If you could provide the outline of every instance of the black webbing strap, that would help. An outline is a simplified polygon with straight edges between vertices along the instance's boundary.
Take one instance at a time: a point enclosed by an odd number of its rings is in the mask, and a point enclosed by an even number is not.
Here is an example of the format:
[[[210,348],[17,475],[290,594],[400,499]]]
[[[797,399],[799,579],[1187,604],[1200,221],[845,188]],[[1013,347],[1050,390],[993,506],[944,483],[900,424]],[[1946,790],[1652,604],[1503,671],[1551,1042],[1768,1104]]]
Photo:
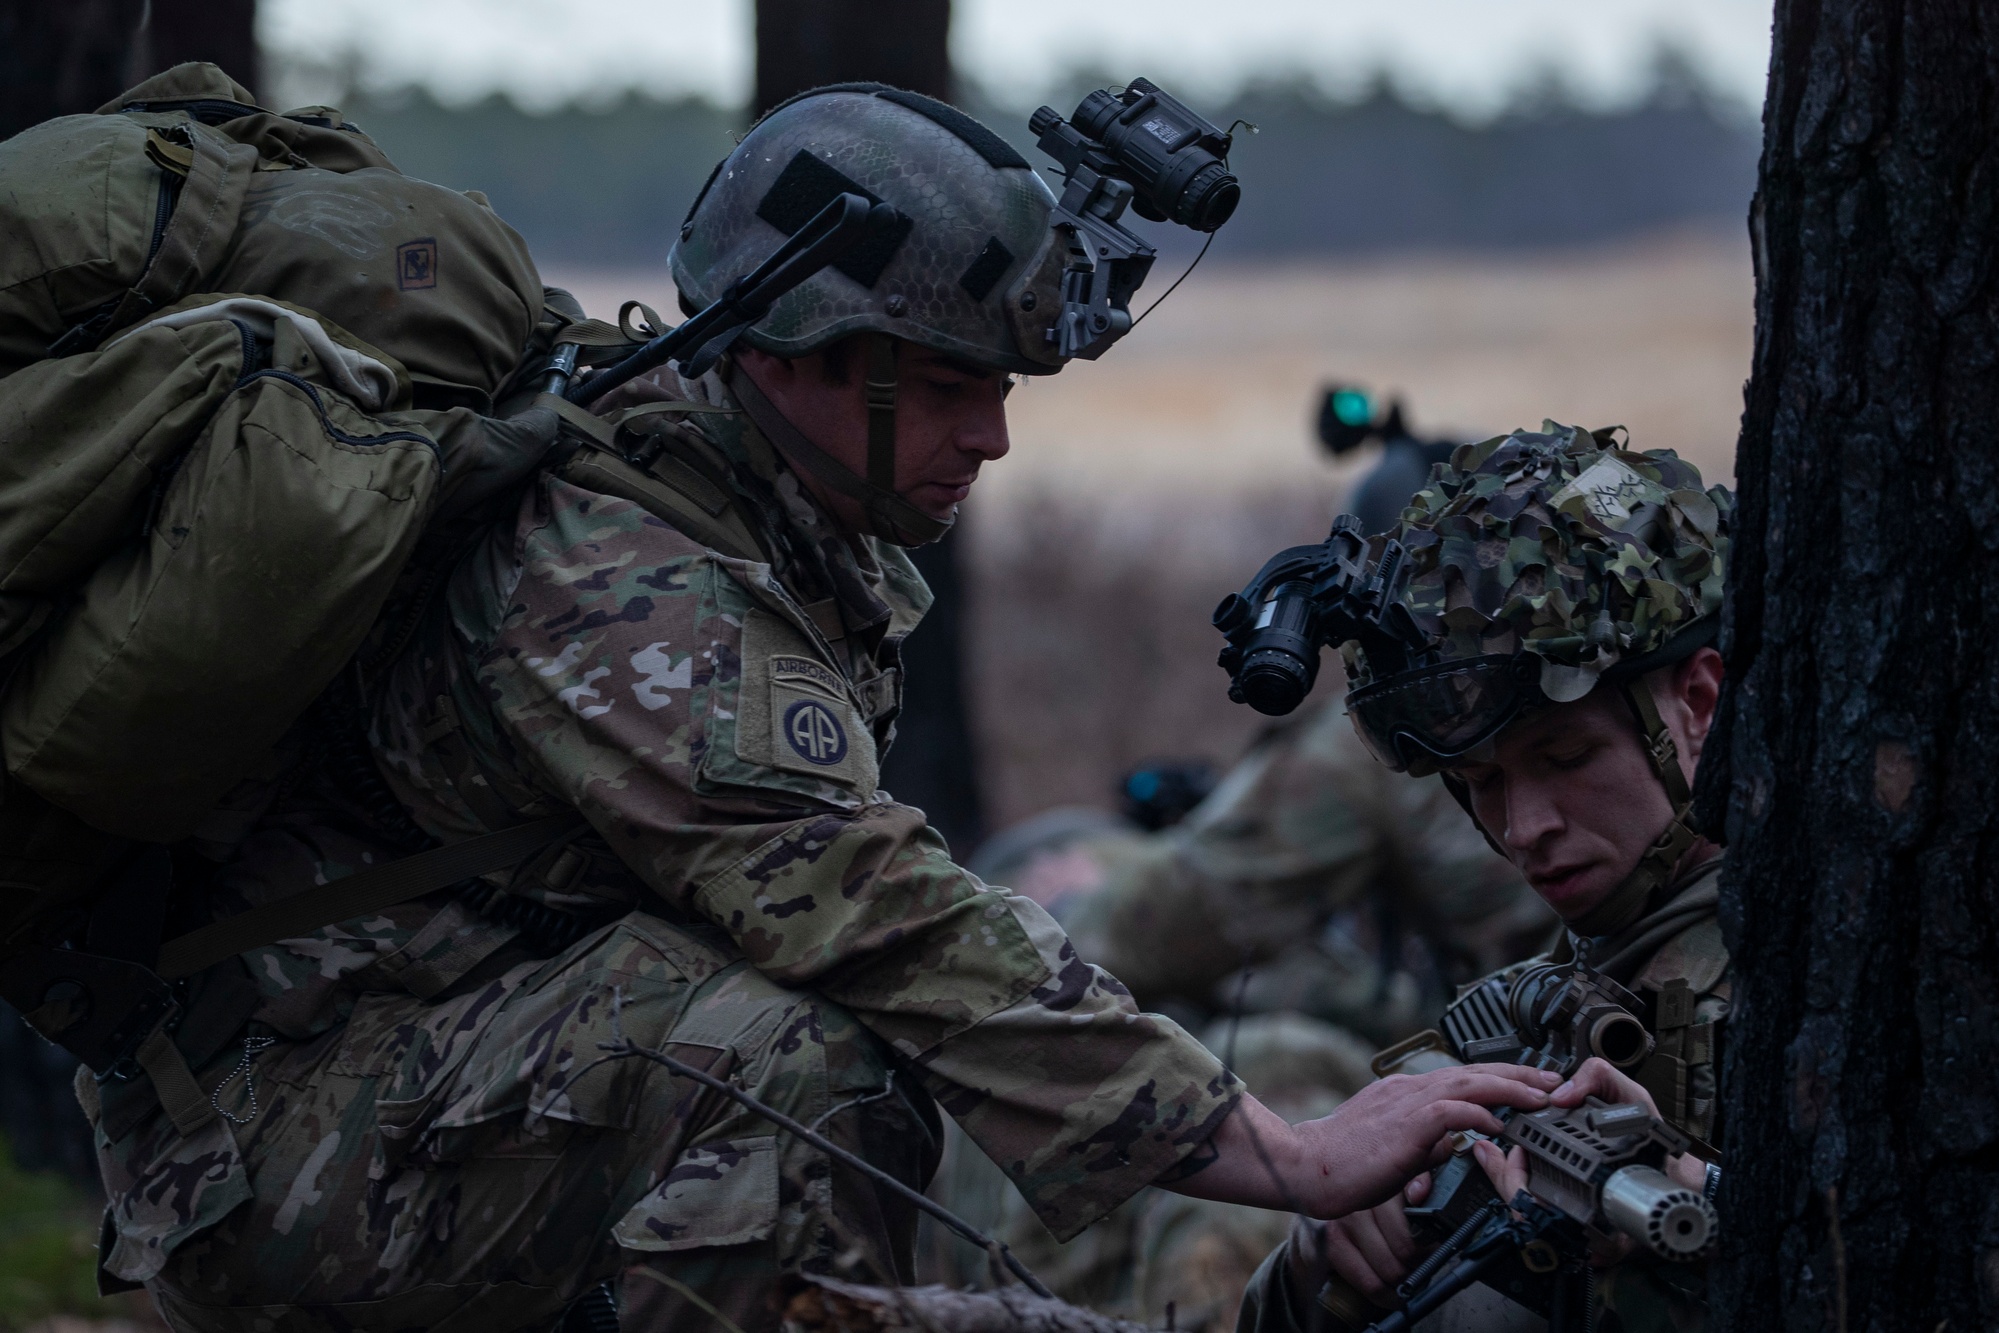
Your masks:
[[[167,980],[188,976],[245,951],[373,913],[473,877],[513,865],[562,836],[585,827],[583,816],[571,811],[443,847],[419,853],[250,910],[170,940],[162,946],[156,973]]]
[[[878,490],[896,494],[896,426],[897,364],[895,339],[879,334],[865,334],[860,338],[866,348],[865,399],[868,416],[868,482]]]
[[[793,467],[802,469],[862,507],[874,536],[898,545],[916,546],[940,539],[952,527],[952,521],[931,518],[891,489],[882,488],[860,476],[811,441],[776,408],[749,375],[733,367],[726,382],[729,389],[760,432]],[[875,447],[878,414],[870,403],[870,457]],[[888,439],[893,449],[892,411]]]

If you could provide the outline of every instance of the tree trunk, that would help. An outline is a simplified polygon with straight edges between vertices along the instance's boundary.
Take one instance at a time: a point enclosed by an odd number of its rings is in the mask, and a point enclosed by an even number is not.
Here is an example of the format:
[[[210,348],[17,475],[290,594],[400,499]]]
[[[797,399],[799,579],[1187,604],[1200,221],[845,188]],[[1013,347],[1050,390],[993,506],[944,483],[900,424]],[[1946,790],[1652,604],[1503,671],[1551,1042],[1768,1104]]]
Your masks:
[[[1999,825],[1999,483],[1999,230],[1999,17],[1977,0],[1778,0],[1760,183],[1752,214],[1758,325],[1738,461],[1741,500],[1724,642],[1730,682],[1722,726],[1702,771],[1704,807],[1724,806],[1731,850],[1722,899],[1736,977],[1724,1078],[1727,1161],[1720,1206],[1728,1228],[1714,1295],[1732,1330],[1970,1331],[1999,1321],[1999,888],[1994,874]]]
[[[221,65],[232,77],[254,89],[259,75],[254,30],[255,0],[49,0],[0,0],[0,140],[55,116],[92,112],[144,78],[185,60],[207,60]]]
[[[1056,1300],[1037,1297],[1016,1286],[992,1292],[959,1291],[944,1287],[886,1288],[855,1285],[809,1275],[791,1279],[795,1285],[782,1313],[785,1333],[989,1333],[1157,1333],[1146,1326],[1106,1316]]]
[[[904,644],[905,695],[896,738],[882,766],[882,786],[899,798],[922,809],[959,859],[967,858],[985,834],[963,662],[965,591],[962,567],[963,534],[955,529],[940,542],[911,551],[912,559],[937,598],[928,615]]]
[[[952,81],[948,50],[950,0],[756,0],[755,116],[799,92],[825,84],[860,81],[882,82],[946,100],[951,97]]]
[[[143,11],[143,0],[0,0],[0,140],[52,117],[93,111],[129,85],[131,41]]]
[[[883,764],[882,785],[900,800],[923,809],[960,859],[966,858],[985,834],[963,666],[964,592],[960,557],[963,537],[955,534],[912,555],[937,598],[932,610],[904,647],[905,696],[896,739]],[[949,100],[953,84],[948,52],[950,0],[758,0],[756,11],[756,80],[754,116],[811,87],[841,82],[881,82]]]

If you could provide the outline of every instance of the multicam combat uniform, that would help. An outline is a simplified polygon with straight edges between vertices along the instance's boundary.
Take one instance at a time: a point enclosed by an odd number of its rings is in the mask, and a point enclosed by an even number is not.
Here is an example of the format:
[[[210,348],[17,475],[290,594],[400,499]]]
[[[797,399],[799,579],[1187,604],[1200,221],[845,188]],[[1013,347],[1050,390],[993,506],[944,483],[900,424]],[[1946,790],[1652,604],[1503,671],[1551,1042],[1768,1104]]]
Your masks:
[[[1652,1095],[1663,1118],[1696,1137],[1718,1144],[1716,1102],[1721,1030],[1730,1002],[1729,960],[1716,914],[1719,857],[1656,893],[1655,902],[1634,919],[1587,941],[1589,955],[1604,973],[1649,1003],[1643,1017],[1658,1046],[1634,1076]],[[1675,1265],[1640,1253],[1598,1273],[1598,1333],[1699,1333],[1705,1326],[1706,1264]],[[1249,1286],[1237,1326],[1240,1333],[1297,1333],[1341,1325],[1313,1315],[1305,1296],[1325,1280],[1316,1227],[1304,1226],[1266,1259]],[[1517,1306],[1505,1314],[1488,1292],[1459,1299],[1497,1322],[1486,1327],[1511,1329],[1535,1326]],[[1583,941],[1566,931],[1554,949],[1533,962],[1570,962]],[[1454,1302],[1436,1316],[1448,1329],[1474,1328]],[[1497,973],[1505,979],[1527,963]]]
[[[1503,966],[1545,945],[1555,919],[1507,862],[1493,854],[1437,779],[1410,782],[1385,772],[1362,747],[1336,700],[1274,725],[1186,820],[1165,832],[1081,843],[1069,855],[1094,858],[1101,878],[1053,907],[1082,956],[1120,977],[1146,1007],[1177,1002],[1220,1013],[1240,1003],[1251,1012],[1300,1011],[1347,1027],[1383,1045],[1425,1026],[1426,1010],[1414,988],[1394,988],[1380,975],[1379,956],[1326,929],[1345,913],[1424,939],[1453,982]]]
[[[675,446],[705,459],[772,559],[744,559],[704,547],[638,504],[579,484],[587,469],[545,476],[456,569],[374,715],[372,746],[398,797],[428,833],[447,843],[575,807],[590,830],[477,895],[441,895],[273,946],[210,973],[180,1038],[200,1081],[237,1120],[180,1139],[141,1081],[104,1090],[99,1140],[112,1200],[107,1272],[149,1286],[175,1321],[192,1329],[542,1326],[589,1285],[617,1276],[625,1327],[660,1327],[711,1302],[746,1330],[773,1325],[765,1299],[780,1269],[841,1267],[879,1280],[907,1276],[914,1217],[894,1199],[728,1102],[643,1061],[600,1059],[613,1032],[727,1076],[921,1186],[936,1158],[935,1096],[1059,1236],[1072,1236],[1206,1140],[1240,1095],[1221,1063],[1171,1022],[1139,1014],[1122,985],[1078,958],[1042,909],[959,870],[921,816],[875,788],[899,699],[898,650],[928,595],[899,549],[839,536],[717,378],[667,389],[697,402]],[[354,812],[355,792],[311,784],[267,815],[219,884],[224,905],[265,902],[395,854]],[[559,952],[535,947],[533,925],[579,916],[602,924]],[[250,1050],[255,1088],[229,1075]]]
[[[1535,951],[1554,933],[1555,918],[1506,862],[1492,853],[1437,778],[1413,782],[1387,773],[1367,754],[1335,700],[1274,725],[1184,822],[1160,833],[1103,832],[1050,843],[1039,858],[1025,846],[1010,858],[1025,890],[1038,877],[1067,891],[1050,906],[1081,956],[1126,981],[1141,1004],[1223,1015],[1240,1003],[1248,1018],[1216,1017],[1201,1030],[1210,1050],[1227,1057],[1261,1099],[1293,1120],[1323,1115],[1371,1078],[1366,1064],[1374,1049],[1426,1026],[1430,1016],[1405,972],[1384,986],[1377,954],[1326,928],[1342,913],[1395,914],[1404,930],[1421,933],[1460,978],[1496,968]],[[1064,1299],[1157,1324],[1170,1304],[1180,1329],[1224,1328],[1233,1322],[1245,1282],[1289,1225],[1279,1214],[1147,1190],[1076,1241],[1059,1246],[980,1154],[953,1135],[934,1193],[950,1206],[994,1226]],[[976,1281],[982,1266],[955,1245],[938,1245],[931,1277],[954,1283]]]

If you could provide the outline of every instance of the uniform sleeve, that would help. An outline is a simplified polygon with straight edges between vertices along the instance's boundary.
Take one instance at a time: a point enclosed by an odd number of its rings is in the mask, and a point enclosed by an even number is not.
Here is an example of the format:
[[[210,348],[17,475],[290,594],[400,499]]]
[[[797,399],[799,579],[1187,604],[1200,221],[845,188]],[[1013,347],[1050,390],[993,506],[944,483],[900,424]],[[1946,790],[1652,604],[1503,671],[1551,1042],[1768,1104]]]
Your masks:
[[[987,886],[954,864],[920,813],[877,792],[876,746],[851,694],[781,611],[758,571],[706,552],[637,507],[549,480],[518,541],[515,570],[486,577],[510,587],[489,642],[466,645],[477,698],[459,701],[460,713],[482,706],[499,721],[491,744],[550,798],[575,805],[648,886],[676,908],[720,925],[765,975],[841,1003],[921,1071],[934,1096],[1013,1179],[1050,1229],[1066,1238],[1198,1147],[1234,1106],[1240,1088],[1205,1049],[1169,1021],[1141,1014],[1113,977],[1078,960],[1061,930],[1033,902]]]
[[[1245,965],[1259,965],[1315,939],[1334,914],[1382,898],[1411,925],[1484,972],[1526,955],[1547,943],[1555,919],[1507,862],[1491,850],[1439,779],[1395,775],[1368,755],[1340,707],[1329,704],[1262,739],[1183,825],[1158,837],[1150,855],[1125,856],[1107,872],[1103,888],[1064,908],[1063,917],[1084,956],[1103,964],[1145,998],[1177,996],[1209,1004],[1217,982]]]
[[[1323,708],[1264,737],[1183,824],[1154,838],[1150,854],[1127,856],[1109,870],[1103,887],[1064,910],[1064,918],[1085,956],[1106,966],[1145,998],[1176,996],[1207,1005],[1219,981],[1247,964],[1259,964],[1315,938],[1331,914],[1363,898],[1385,848],[1379,801],[1355,792],[1328,752],[1327,726],[1346,726],[1337,708]]]

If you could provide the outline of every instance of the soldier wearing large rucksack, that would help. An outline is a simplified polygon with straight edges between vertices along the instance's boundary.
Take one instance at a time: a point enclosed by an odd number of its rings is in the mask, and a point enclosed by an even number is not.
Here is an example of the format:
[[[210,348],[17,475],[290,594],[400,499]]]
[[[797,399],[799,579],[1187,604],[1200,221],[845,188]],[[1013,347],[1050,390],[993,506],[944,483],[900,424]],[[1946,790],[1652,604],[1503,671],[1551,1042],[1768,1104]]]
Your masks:
[[[481,439],[544,413],[558,451],[511,493],[487,468],[500,509],[438,515],[438,481],[290,489],[284,496],[405,496],[418,552],[372,601],[357,598],[323,627],[330,672],[245,671],[265,691],[244,727],[276,717],[279,687],[321,699],[219,798],[163,792],[150,813],[124,787],[106,806],[151,848],[176,832],[158,811],[211,801],[172,854],[219,863],[170,899],[163,948],[152,850],[130,859],[80,928],[85,954],[154,977],[185,976],[125,1062],[82,1082],[110,1197],[102,1265],[112,1282],[144,1283],[180,1328],[547,1327],[572,1299],[612,1280],[627,1328],[723,1317],[746,1330],[774,1327],[777,1276],[802,1267],[893,1280],[909,1273],[914,1215],[903,1200],[694,1080],[603,1050],[624,1040],[729,1080],[917,1188],[934,1163],[938,1106],[958,1120],[1059,1234],[1073,1234],[1146,1183],[1269,1207],[1295,1196],[1316,1213],[1373,1203],[1451,1127],[1498,1127],[1480,1104],[1544,1105],[1540,1075],[1463,1070],[1382,1087],[1328,1119],[1287,1126],[1172,1022],[1139,1013],[1112,977],[1079,961],[1045,912],[958,869],[920,814],[876,788],[900,697],[900,645],[929,599],[901,546],[936,537],[983,462],[1003,453],[1006,377],[1051,372],[1097,337],[1087,317],[1055,335],[1094,256],[1019,154],[953,107],[863,84],[810,93],[765,117],[714,175],[682,228],[673,276],[691,311],[844,193],[887,204],[898,225],[785,296],[709,374],[655,377],[597,416],[531,390],[554,340],[619,352],[620,332],[542,311],[519,328],[527,370],[473,385],[377,343],[296,292],[280,293],[346,357],[270,314],[271,376],[225,360],[225,404],[266,389],[353,407],[237,434],[279,451],[296,435],[347,462],[437,442],[415,387],[440,382],[490,395],[450,406]],[[188,451],[128,540],[187,544],[213,507],[175,507],[198,454]],[[37,1020],[72,1038],[97,1022],[42,947],[5,969],[43,968]],[[263,370],[263,322],[206,298],[200,328],[222,325]],[[328,568],[398,558],[394,544],[335,533],[319,549]],[[46,805],[95,818],[87,782],[50,797],[52,775],[33,775]],[[48,611],[31,652],[62,641],[92,603]],[[211,651],[258,654],[270,632],[249,625],[213,640]],[[270,581],[305,596],[316,576],[296,566]],[[430,274],[443,284],[453,261],[441,238]],[[422,547],[461,530],[470,539],[428,558]],[[360,407],[370,378],[392,401]]]

